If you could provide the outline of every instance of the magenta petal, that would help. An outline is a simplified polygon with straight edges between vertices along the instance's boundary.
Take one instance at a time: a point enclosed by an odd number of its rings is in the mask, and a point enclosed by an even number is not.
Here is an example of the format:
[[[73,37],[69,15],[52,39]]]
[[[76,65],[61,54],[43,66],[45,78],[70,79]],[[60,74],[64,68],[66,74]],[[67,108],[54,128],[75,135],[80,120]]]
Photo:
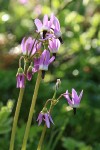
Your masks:
[[[45,122],[47,127],[50,128],[50,124],[47,112],[45,115],[44,113],[45,118]]]

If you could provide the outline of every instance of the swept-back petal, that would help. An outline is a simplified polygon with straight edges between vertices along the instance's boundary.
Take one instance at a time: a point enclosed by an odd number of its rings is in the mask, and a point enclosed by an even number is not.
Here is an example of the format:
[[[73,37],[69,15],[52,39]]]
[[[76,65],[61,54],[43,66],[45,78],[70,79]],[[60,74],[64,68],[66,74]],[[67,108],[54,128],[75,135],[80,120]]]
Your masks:
[[[81,100],[83,94],[83,90],[82,90],[79,96],[79,100]]]
[[[44,59],[45,59],[46,51],[47,50],[44,50],[41,55],[40,58],[40,65],[43,65]]]
[[[50,21],[48,21],[48,24],[49,28],[52,28],[54,19],[54,15],[53,12],[50,16]]]
[[[41,29],[43,25],[41,21],[39,19],[35,19],[35,21],[34,22],[39,32],[40,32]]]
[[[68,103],[68,104],[72,106],[73,104],[69,96],[68,89],[65,94],[63,96],[67,99]]]
[[[47,113],[44,114],[45,118],[45,122],[47,127],[50,128],[50,124],[49,120],[48,115]]]
[[[26,54],[25,41],[26,38],[24,37],[22,40],[21,45],[21,49],[23,54],[25,55]]]
[[[52,56],[50,60],[49,59],[49,64],[53,62],[55,60],[55,56]]]
[[[29,55],[32,49],[33,44],[33,40],[32,37],[30,37],[26,40],[25,45],[26,51],[28,55]]]
[[[72,99],[74,102],[74,104],[79,102],[79,98],[76,91],[74,90],[76,89],[72,89]]]
[[[43,22],[43,26],[48,26],[48,15],[44,15]]]
[[[60,31],[60,25],[59,21],[55,16],[54,21],[54,23],[56,30]]]
[[[43,118],[43,114],[41,113],[40,113],[37,119],[38,122],[39,120],[38,124],[39,126],[42,122]]]
[[[50,114],[48,114],[49,119],[52,124],[54,124],[54,123]]]
[[[49,65],[50,53],[47,49],[45,52],[44,65]]]

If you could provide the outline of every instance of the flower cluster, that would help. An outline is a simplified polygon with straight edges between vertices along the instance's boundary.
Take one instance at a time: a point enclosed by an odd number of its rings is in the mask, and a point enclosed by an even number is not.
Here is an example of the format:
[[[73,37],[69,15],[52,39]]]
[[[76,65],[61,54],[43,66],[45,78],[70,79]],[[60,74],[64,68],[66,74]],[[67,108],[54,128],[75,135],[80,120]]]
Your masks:
[[[21,43],[21,48],[24,60],[28,65],[28,66],[27,70],[21,71],[21,73],[18,71],[17,74],[17,88],[24,88],[25,82],[25,78],[30,81],[32,78],[33,74],[39,71],[40,69],[42,72],[42,77],[44,80],[45,72],[46,71],[47,71],[50,64],[55,60],[56,56],[56,54],[58,51],[62,42],[60,26],[59,20],[52,14],[51,15],[49,20],[47,15],[44,16],[43,21],[39,20],[40,19],[35,19],[34,22],[36,26],[36,31],[38,35],[37,38],[27,37],[29,38],[24,37]],[[20,65],[18,70],[20,70],[21,70],[22,66]],[[21,62],[19,63],[21,64]]]

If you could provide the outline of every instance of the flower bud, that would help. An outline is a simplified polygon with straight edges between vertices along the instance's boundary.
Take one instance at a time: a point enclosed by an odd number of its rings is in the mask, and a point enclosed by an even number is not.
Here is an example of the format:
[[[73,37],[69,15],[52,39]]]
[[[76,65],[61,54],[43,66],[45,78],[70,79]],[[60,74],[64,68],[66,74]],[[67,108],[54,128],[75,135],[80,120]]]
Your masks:
[[[62,80],[58,79],[57,80],[55,87],[56,92],[58,90],[60,85],[61,85],[61,81]]]
[[[30,81],[32,78],[32,66],[29,66],[28,70],[27,71],[27,79]]]
[[[20,67],[19,69],[18,67],[18,71],[16,76],[17,82],[17,88],[25,88],[25,77],[23,69]]]

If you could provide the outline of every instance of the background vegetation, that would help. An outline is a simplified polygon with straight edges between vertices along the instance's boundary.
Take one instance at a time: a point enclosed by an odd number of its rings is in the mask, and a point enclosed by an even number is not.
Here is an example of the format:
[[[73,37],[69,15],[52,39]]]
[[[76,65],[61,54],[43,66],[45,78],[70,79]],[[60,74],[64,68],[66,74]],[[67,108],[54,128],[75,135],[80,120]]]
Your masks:
[[[20,56],[21,51],[20,46],[21,41],[24,36],[32,35],[33,36],[35,35],[34,28],[35,30],[34,21],[35,18],[42,18],[44,14],[49,14],[54,13],[59,18],[61,25],[62,35],[64,43],[61,47],[57,55],[56,61],[50,66],[49,71],[46,75],[44,81],[42,81],[37,102],[36,110],[34,116],[32,123],[31,131],[29,136],[29,140],[27,150],[36,149],[43,126],[38,127],[37,124],[36,119],[44,104],[47,99],[52,97],[53,91],[53,87],[57,78],[60,78],[62,82],[62,85],[58,93],[58,95],[66,91],[67,88],[70,92],[72,87],[79,91],[84,90],[84,95],[82,100],[80,109],[78,109],[75,117],[71,111],[67,112],[66,108],[67,104],[66,100],[62,98],[61,102],[57,105],[52,113],[52,115],[55,125],[48,129],[45,140],[43,150],[100,150],[100,83],[100,16],[100,0],[40,0],[42,1],[36,0],[0,0],[0,150],[8,150],[11,131],[12,124],[12,120],[14,115],[19,89],[16,89],[16,73],[18,65],[18,60]],[[27,84],[19,118],[18,127],[16,137],[15,146],[15,150],[20,150],[24,133],[33,91],[34,86],[37,74],[33,78],[32,82],[27,83]]]

